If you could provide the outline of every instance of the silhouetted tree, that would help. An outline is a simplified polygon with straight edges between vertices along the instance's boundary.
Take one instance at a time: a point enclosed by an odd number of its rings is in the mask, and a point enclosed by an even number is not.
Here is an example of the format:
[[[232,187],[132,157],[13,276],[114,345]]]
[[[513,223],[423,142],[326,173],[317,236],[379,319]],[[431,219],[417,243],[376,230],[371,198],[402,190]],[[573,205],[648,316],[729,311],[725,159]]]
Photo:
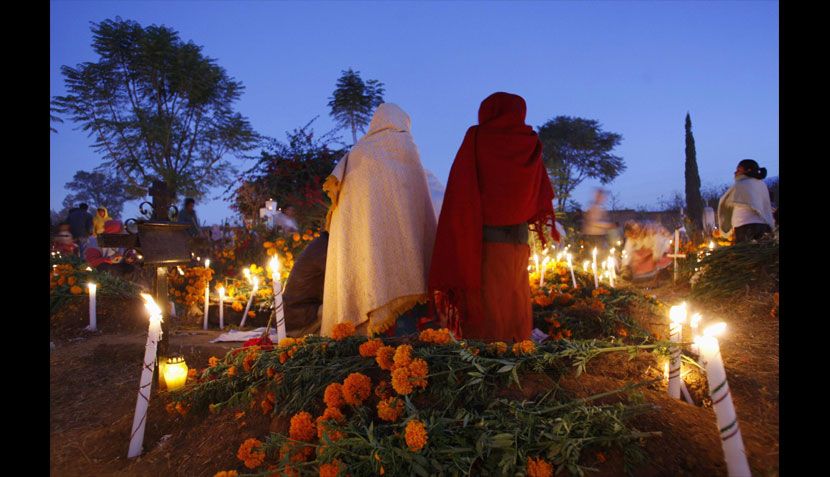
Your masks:
[[[365,131],[365,127],[370,123],[373,112],[376,107],[383,103],[384,84],[376,80],[369,80],[364,82],[358,73],[350,68],[343,72],[337,83],[336,88],[328,104],[331,109],[330,114],[341,127],[351,130],[354,145],[357,141],[357,131]]]

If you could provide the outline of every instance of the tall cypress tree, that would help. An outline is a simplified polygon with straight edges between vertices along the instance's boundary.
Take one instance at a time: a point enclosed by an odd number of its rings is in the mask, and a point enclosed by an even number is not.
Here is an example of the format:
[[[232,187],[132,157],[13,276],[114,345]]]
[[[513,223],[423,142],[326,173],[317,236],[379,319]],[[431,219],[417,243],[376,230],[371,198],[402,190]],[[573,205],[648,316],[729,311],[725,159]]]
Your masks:
[[[686,204],[687,214],[692,228],[691,232],[696,236],[703,230],[702,216],[703,212],[703,201],[700,190],[701,185],[696,158],[696,152],[690,116],[687,111],[685,122],[685,184]]]

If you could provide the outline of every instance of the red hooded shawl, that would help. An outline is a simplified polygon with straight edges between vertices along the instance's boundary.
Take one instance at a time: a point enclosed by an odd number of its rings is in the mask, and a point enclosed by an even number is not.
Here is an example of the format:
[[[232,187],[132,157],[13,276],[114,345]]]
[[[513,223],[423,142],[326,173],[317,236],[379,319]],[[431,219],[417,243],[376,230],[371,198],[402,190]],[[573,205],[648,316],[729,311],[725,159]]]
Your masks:
[[[544,225],[550,225],[553,238],[559,240],[559,235],[554,226],[553,190],[541,157],[542,145],[535,131],[525,123],[526,103],[521,96],[500,92],[493,94],[482,102],[479,111],[479,125],[470,127],[457,154],[451,169],[438,224],[428,283],[431,297],[435,298],[435,292],[441,292],[437,300],[438,310],[448,317],[447,327],[460,337],[460,320],[482,318],[468,316],[474,310],[480,310],[481,306],[469,306],[465,297],[476,295],[470,293],[481,289],[482,271],[483,225],[504,226],[529,223],[544,245]]]

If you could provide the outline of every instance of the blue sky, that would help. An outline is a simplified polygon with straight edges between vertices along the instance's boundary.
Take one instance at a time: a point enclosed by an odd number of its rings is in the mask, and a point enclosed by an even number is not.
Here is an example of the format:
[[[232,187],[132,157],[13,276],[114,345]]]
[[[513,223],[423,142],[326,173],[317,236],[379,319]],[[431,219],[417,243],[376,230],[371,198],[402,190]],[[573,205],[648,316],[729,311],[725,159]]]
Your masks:
[[[537,126],[559,114],[597,119],[606,130],[621,134],[624,140],[614,152],[625,159],[628,169],[607,187],[627,206],[650,205],[684,187],[684,116],[691,112],[702,185],[728,183],[739,159],[754,158],[774,176],[778,175],[779,3],[766,1],[716,2],[456,2],[106,1],[51,1],[50,95],[65,93],[59,66],[97,60],[91,48],[90,23],[118,16],[145,24],[162,24],[179,31],[183,40],[192,40],[247,88],[236,107],[260,133],[279,138],[319,115],[314,128],[320,134],[334,128],[326,105],[341,71],[352,66],[366,79],[378,79],[386,85],[385,100],[397,103],[410,114],[423,165],[444,182],[467,127],[475,123],[479,102],[495,90],[521,94],[528,102],[528,124]],[[68,120],[50,135],[50,203],[57,211],[66,193],[63,186],[78,169],[89,170],[99,165],[101,159],[90,147],[92,140]],[[200,218],[212,224],[232,215],[226,202],[215,200],[199,205]],[[575,192],[575,198],[586,206],[597,183],[587,181]],[[137,207],[127,206],[124,218],[136,215]]]

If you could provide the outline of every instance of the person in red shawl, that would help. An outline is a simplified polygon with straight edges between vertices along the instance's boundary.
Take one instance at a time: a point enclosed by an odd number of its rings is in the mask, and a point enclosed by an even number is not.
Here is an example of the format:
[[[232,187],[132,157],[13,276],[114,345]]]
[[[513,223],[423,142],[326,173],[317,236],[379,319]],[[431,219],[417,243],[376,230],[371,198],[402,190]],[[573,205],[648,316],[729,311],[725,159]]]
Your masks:
[[[523,97],[499,91],[491,95],[481,103],[478,115],[479,124],[468,129],[451,169],[437,229],[428,282],[430,292],[442,323],[458,337],[483,340],[517,341],[531,338],[532,317],[528,267],[529,254],[528,235],[530,229],[545,243],[544,228],[549,225],[553,239],[559,240],[552,203],[554,193],[542,160],[542,145],[535,131],[525,123],[526,105]]]

